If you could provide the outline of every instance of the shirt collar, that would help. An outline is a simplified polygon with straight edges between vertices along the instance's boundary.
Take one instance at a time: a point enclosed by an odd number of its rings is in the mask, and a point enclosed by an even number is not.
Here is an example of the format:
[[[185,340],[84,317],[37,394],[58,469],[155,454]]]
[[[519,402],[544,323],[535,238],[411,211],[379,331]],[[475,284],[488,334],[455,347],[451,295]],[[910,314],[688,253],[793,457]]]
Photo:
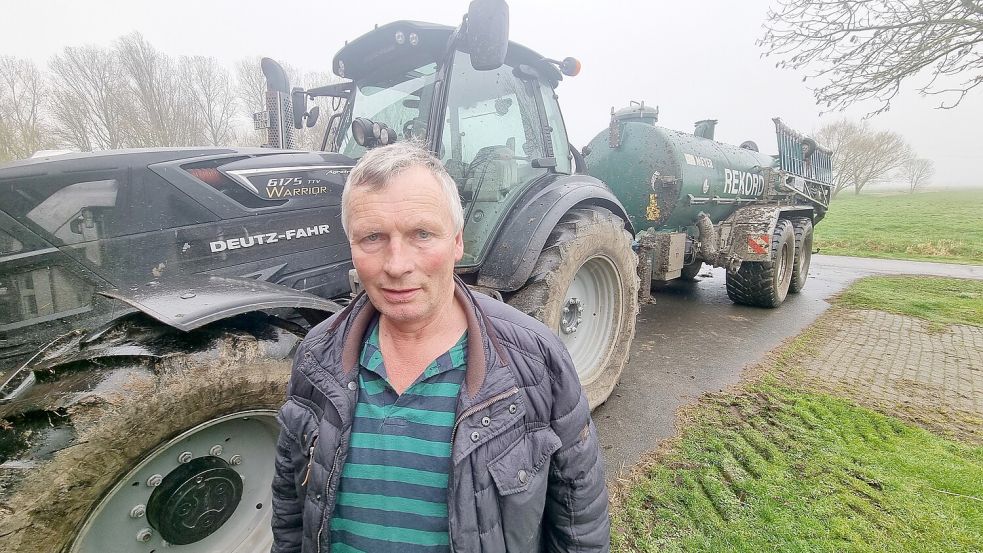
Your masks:
[[[370,330],[366,334],[362,346],[359,361],[361,367],[377,374],[382,378],[386,379],[386,371],[382,356],[379,338],[379,319],[377,315],[370,324]],[[434,360],[423,372],[422,379],[425,379],[448,370],[465,368],[467,359],[468,330],[465,331],[453,346]]]

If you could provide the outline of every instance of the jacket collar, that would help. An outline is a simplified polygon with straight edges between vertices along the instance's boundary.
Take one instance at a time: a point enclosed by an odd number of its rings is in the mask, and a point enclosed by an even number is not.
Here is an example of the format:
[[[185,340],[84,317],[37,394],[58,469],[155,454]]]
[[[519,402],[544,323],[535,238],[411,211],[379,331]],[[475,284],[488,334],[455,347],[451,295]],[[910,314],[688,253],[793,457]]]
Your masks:
[[[493,328],[489,324],[476,299],[463,281],[455,274],[455,296],[465,307],[468,327],[468,356],[465,383],[466,396],[461,398],[465,408],[479,401],[479,392],[483,392],[481,396],[490,396],[515,385],[515,378],[507,368],[507,357]],[[363,338],[377,312],[364,290],[339,314],[328,328],[328,332],[334,333],[343,328],[343,344],[341,356],[342,377],[351,381],[357,368]],[[506,369],[501,377],[497,374],[489,382],[489,386],[485,386],[489,370],[498,374],[500,369]]]

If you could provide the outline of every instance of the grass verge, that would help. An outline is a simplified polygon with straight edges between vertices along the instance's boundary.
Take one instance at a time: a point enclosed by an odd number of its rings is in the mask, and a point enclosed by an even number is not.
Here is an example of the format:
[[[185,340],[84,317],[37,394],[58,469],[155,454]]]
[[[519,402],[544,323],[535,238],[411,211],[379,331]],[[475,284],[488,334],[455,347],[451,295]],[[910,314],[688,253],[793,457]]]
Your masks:
[[[854,195],[844,192],[831,203],[827,217],[816,227],[815,246],[825,254],[977,264],[983,263],[983,218],[979,217],[983,209],[983,189],[976,190],[887,195]]]
[[[721,395],[703,403],[671,451],[641,470],[615,493],[612,540],[615,551],[893,551],[902,552],[975,551],[983,550],[983,449],[947,440],[891,418],[826,395],[795,391],[768,378],[737,395]]]
[[[983,552],[983,447],[941,437],[923,428],[860,406],[808,383],[804,361],[816,357],[829,337],[831,321],[817,323],[754,370],[745,384],[735,391],[708,396],[680,414],[682,433],[615,487],[612,503],[612,545],[615,552],[683,551],[922,552]],[[983,282],[954,279],[875,277],[860,281],[840,297],[840,313],[851,307],[885,310],[920,317],[939,325],[957,323],[983,326]],[[842,395],[869,396],[862,388]]]
[[[839,296],[835,302],[842,306],[860,309],[875,309],[919,318],[939,325],[960,324],[983,326],[983,281],[966,279],[903,276],[899,277],[868,277],[857,282]]]

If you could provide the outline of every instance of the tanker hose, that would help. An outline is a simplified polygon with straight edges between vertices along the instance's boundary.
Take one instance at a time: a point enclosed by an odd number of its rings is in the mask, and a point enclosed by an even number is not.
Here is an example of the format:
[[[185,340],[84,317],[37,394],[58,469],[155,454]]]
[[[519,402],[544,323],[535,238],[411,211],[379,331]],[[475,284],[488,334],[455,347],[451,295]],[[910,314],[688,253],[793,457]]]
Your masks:
[[[699,231],[699,255],[702,260],[712,260],[717,253],[718,248],[717,241],[717,235],[710,217],[706,213],[702,212],[697,216],[696,225]]]

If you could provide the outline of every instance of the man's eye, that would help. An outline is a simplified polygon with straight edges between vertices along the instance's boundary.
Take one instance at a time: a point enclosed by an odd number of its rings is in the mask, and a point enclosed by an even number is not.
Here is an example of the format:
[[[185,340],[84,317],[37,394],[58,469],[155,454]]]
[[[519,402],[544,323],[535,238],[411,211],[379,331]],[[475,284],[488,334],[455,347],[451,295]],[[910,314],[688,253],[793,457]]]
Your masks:
[[[370,242],[374,242],[379,240],[380,238],[380,234],[378,233],[373,233],[366,236],[365,236],[364,240]]]
[[[417,231],[417,237],[420,239],[428,239],[432,237],[433,233],[422,229]]]

